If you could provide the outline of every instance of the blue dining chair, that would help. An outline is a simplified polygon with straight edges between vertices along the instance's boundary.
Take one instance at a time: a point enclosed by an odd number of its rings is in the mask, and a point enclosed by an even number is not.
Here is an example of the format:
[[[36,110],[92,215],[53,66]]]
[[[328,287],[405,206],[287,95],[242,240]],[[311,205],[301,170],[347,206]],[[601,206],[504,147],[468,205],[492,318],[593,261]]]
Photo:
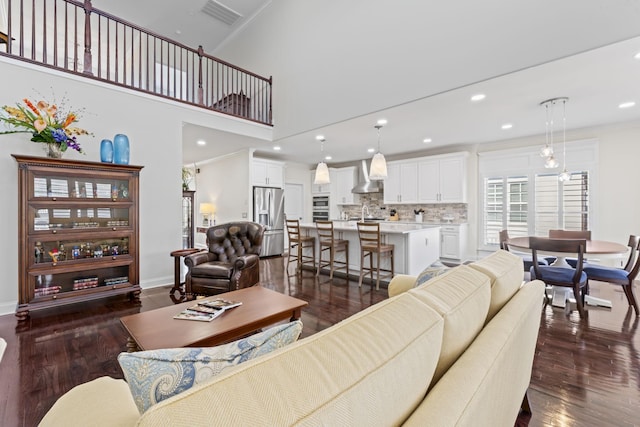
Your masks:
[[[530,270],[531,280],[542,280],[545,284],[553,286],[568,287],[572,288],[581,319],[587,315],[584,309],[584,289],[587,285],[588,281],[587,275],[583,270],[583,258],[586,245],[586,239],[555,239],[531,236],[529,239],[529,246],[532,252],[533,264]],[[538,251],[549,252],[578,254],[576,268],[568,268],[556,266],[547,266],[539,265],[538,260]]]
[[[507,242],[509,238],[508,230],[501,230],[499,233],[500,248],[507,251],[510,251],[509,246]],[[514,253],[519,256],[523,259],[524,269],[525,272],[529,272],[531,267],[533,264],[533,260],[532,256],[528,254]],[[549,264],[545,258],[541,258],[538,260],[538,264],[547,266]]]
[[[640,236],[630,235],[628,245],[630,249],[629,257],[624,268],[609,267],[589,264],[586,264],[583,269],[589,280],[594,280],[611,283],[622,286],[624,292],[628,301],[629,305],[635,309],[636,316],[640,316],[640,311],[633,292],[633,284],[640,268]]]
[[[582,239],[591,240],[591,230],[572,230],[552,229],[548,231],[548,238],[569,239]],[[577,261],[575,258],[565,258],[565,261],[575,269]],[[557,259],[554,257],[545,257],[548,264],[552,264]]]

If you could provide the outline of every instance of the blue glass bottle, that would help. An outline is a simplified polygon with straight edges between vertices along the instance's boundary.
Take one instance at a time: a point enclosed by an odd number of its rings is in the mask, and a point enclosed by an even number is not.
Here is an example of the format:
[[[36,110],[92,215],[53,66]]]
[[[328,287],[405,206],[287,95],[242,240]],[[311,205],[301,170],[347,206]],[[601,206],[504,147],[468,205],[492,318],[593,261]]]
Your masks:
[[[100,150],[101,162],[112,163],[114,155],[114,150],[112,141],[107,139],[102,139],[100,146]]]
[[[116,134],[113,139],[114,151],[114,163],[119,164],[129,164],[129,157],[130,151],[129,144],[129,140],[127,136],[123,134]]]

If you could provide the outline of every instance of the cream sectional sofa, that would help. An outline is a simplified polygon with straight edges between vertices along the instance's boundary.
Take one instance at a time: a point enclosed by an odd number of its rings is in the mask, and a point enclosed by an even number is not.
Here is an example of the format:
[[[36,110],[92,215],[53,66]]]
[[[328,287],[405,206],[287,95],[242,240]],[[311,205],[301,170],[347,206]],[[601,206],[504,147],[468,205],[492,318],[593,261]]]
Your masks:
[[[389,285],[391,297],[323,331],[268,354],[226,370],[212,380],[159,403],[140,415],[124,381],[104,377],[76,387],[60,398],[43,420],[41,425],[68,426],[77,425],[140,426],[285,426],[289,425],[360,426],[424,425],[435,426],[513,426],[528,387],[540,320],[544,286],[540,281],[523,283],[522,259],[502,250],[476,263],[455,268],[413,289],[415,277],[397,276]]]

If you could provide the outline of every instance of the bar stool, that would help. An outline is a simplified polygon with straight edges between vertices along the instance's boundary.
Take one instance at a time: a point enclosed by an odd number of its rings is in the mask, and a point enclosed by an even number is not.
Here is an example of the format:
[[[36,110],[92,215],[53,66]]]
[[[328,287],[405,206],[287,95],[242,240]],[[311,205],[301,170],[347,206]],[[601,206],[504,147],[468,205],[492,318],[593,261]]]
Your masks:
[[[361,250],[360,263],[359,287],[361,287],[364,275],[368,272],[373,286],[373,273],[376,272],[376,290],[379,290],[380,277],[391,279],[394,275],[394,244],[382,244],[379,223],[370,223],[358,222],[357,227]],[[381,268],[381,262],[382,258],[389,258],[390,262],[390,269],[385,269]],[[369,256],[369,267],[365,267],[365,259]],[[374,268],[374,253],[376,261]]]
[[[333,221],[325,221],[317,220],[316,226],[319,243],[319,251],[318,266],[316,276],[318,276],[322,267],[329,266],[330,270],[330,281],[333,277],[333,272],[344,268],[348,282],[349,278],[349,258],[348,256],[349,244],[348,240],[335,238],[334,233]],[[339,252],[345,252],[345,261],[336,260],[335,255]],[[329,260],[323,260],[323,252],[329,251]]]
[[[315,258],[315,237],[311,236],[304,236],[301,234],[299,220],[295,219],[285,219],[287,229],[289,244],[287,267],[287,272],[292,258],[297,261],[296,271],[301,273],[303,264],[312,263],[314,271],[316,267]],[[312,256],[305,255],[304,250],[310,248],[312,251]]]

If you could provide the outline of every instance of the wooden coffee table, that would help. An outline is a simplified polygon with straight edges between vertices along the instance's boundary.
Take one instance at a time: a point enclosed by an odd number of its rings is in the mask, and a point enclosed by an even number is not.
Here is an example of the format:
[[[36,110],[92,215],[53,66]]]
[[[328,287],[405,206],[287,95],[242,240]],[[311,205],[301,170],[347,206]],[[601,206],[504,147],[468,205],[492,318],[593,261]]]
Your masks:
[[[300,318],[302,308],[306,306],[307,302],[257,285],[255,286],[213,296],[204,299],[224,298],[228,300],[241,301],[243,305],[228,310],[224,314],[210,322],[173,319],[174,315],[195,304],[195,300],[150,311],[122,317],[121,322],[129,334],[127,345],[127,351],[149,350],[165,348],[212,346],[228,342],[283,320],[294,320]]]

